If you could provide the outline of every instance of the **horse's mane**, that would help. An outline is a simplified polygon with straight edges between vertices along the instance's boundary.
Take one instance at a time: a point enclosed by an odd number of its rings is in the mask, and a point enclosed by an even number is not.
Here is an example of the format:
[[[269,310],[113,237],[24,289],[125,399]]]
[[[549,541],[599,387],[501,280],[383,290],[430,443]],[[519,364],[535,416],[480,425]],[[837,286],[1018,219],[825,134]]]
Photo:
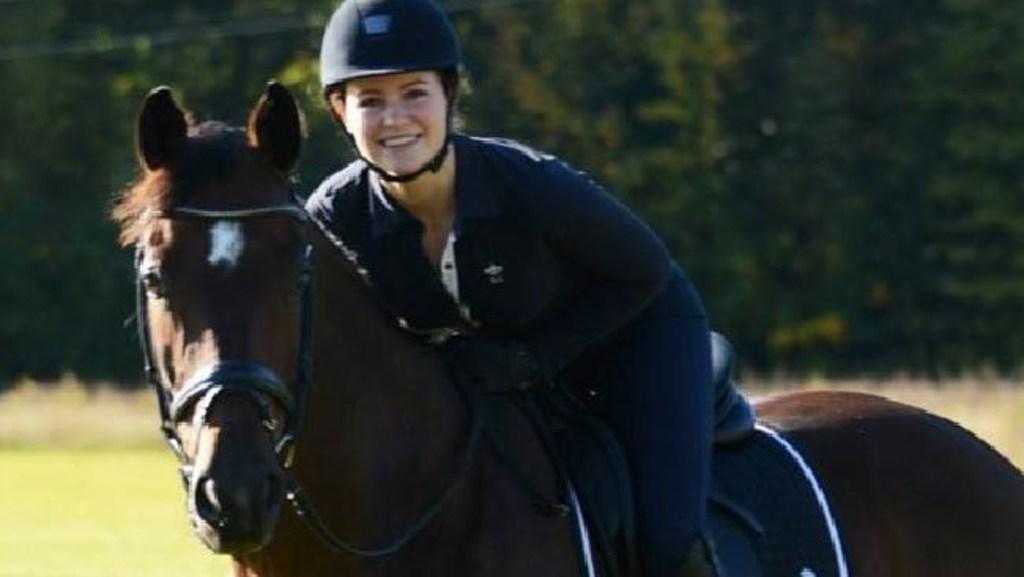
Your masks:
[[[143,174],[121,192],[111,212],[111,218],[120,225],[119,242],[124,246],[130,246],[136,243],[141,235],[147,210],[166,210],[175,204],[187,202],[192,193],[210,184],[223,180],[235,170],[248,147],[244,130],[215,121],[208,121],[195,125],[189,124],[189,136],[173,171],[162,168],[155,170],[143,169]]]

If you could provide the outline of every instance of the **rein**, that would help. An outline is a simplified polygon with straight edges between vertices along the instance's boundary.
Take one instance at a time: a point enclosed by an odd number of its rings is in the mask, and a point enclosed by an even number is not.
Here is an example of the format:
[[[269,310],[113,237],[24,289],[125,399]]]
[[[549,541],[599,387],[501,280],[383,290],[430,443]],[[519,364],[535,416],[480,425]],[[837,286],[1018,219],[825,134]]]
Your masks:
[[[292,490],[287,492],[286,497],[297,514],[317,536],[327,548],[337,553],[346,553],[354,556],[368,558],[379,558],[388,556],[397,552],[409,542],[437,516],[455,492],[460,480],[469,472],[484,432],[484,424],[481,392],[471,386],[466,386],[466,379],[458,378],[459,390],[467,404],[471,421],[467,443],[461,456],[458,470],[450,483],[428,508],[423,511],[417,518],[384,545],[370,547],[355,545],[352,541],[339,537],[323,522],[310,501],[292,477]]]
[[[272,369],[261,364],[245,361],[226,361],[200,369],[177,391],[163,380],[154,363],[147,304],[148,297],[145,281],[148,271],[143,269],[144,245],[140,242],[136,247],[136,302],[139,340],[143,356],[146,379],[156,394],[160,413],[162,434],[179,461],[179,470],[187,489],[191,485],[194,467],[176,430],[190,408],[194,408],[193,422],[197,428],[205,424],[206,412],[217,395],[227,391],[245,393],[258,403],[263,421],[269,430],[276,431],[266,397],[277,403],[285,413],[285,423],[272,442],[287,486],[285,497],[301,520],[332,551],[367,558],[385,557],[398,551],[409,542],[439,514],[471,467],[484,431],[480,391],[464,384],[467,379],[456,379],[470,416],[468,439],[455,476],[436,500],[384,546],[363,547],[337,535],[325,524],[292,472],[298,432],[304,421],[312,374],[312,308],[313,246],[307,239],[301,249],[302,262],[297,287],[300,298],[300,338],[298,352],[297,372],[291,387],[285,384]],[[244,220],[273,217],[288,217],[304,226],[312,221],[295,196],[292,201],[285,204],[244,209],[223,210],[177,207],[164,211],[150,211],[144,217],[157,219]]]

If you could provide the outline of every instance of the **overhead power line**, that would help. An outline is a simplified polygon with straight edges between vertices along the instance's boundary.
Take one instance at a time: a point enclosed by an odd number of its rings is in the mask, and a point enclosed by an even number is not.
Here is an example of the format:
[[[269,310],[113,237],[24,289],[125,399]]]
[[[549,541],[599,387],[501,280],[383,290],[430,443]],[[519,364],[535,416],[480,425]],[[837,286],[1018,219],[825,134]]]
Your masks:
[[[120,50],[175,45],[203,41],[211,41],[233,38],[267,36],[313,29],[321,29],[326,23],[326,16],[319,14],[303,14],[272,17],[250,20],[237,20],[213,24],[207,23],[183,25],[164,30],[124,34],[112,36],[97,36],[58,42],[4,46],[0,46],[0,62],[37,58],[104,53]],[[463,12],[505,8],[527,4],[546,3],[552,0],[451,0],[441,3],[449,13],[455,14]],[[12,2],[18,2],[23,0],[0,0],[0,4]]]
[[[118,50],[171,45],[229,38],[263,36],[322,27],[325,21],[319,16],[286,16],[254,20],[229,22],[221,24],[207,24],[193,25],[161,31],[114,36],[92,37],[56,43],[48,43],[0,47],[0,61],[5,61],[54,56],[102,53]]]

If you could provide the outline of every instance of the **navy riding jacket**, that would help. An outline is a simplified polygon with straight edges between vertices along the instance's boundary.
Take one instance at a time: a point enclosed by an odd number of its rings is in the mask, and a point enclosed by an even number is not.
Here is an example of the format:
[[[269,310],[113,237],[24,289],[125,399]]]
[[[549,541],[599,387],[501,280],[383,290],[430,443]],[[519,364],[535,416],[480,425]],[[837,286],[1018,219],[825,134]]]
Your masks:
[[[678,271],[660,238],[640,219],[587,176],[555,158],[508,140],[487,139],[457,134],[452,139],[456,153],[454,245],[460,303],[456,303],[443,286],[438,269],[427,259],[421,244],[422,225],[387,195],[376,174],[359,160],[325,180],[306,203],[312,218],[361,270],[405,329],[426,334],[448,329],[520,339],[549,377],[557,374],[584,351],[636,317]]]

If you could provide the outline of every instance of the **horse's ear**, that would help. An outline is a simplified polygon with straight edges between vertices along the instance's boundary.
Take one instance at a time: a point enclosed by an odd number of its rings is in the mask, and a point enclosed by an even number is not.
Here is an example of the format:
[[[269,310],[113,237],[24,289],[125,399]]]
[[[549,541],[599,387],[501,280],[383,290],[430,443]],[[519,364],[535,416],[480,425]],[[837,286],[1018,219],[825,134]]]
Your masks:
[[[302,121],[300,112],[294,99],[288,90],[275,80],[268,83],[264,93],[250,113],[247,128],[249,142],[263,153],[277,169],[283,173],[290,171],[297,160],[301,146],[302,134]]]
[[[173,164],[180,152],[187,135],[187,122],[184,112],[178,107],[169,88],[165,86],[154,88],[145,98],[138,116],[136,132],[136,146],[139,159],[151,171]]]

